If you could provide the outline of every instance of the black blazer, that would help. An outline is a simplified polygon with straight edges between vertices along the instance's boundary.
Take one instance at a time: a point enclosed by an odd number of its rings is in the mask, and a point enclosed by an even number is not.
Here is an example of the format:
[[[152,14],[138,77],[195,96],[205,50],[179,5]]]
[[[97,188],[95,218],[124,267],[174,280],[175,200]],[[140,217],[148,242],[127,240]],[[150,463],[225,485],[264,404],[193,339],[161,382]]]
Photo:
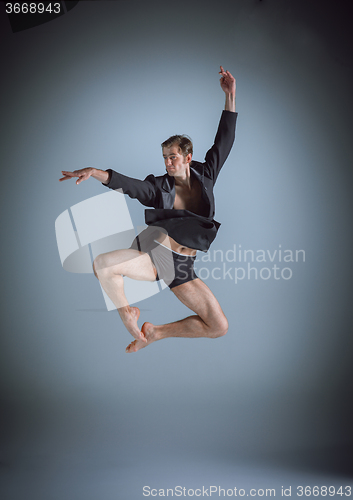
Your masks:
[[[145,210],[145,218],[148,225],[158,225],[166,228],[170,236],[182,245],[201,250],[207,250],[214,238],[220,224],[213,220],[215,213],[215,204],[213,189],[219,173],[231,150],[235,137],[235,129],[237,117],[237,113],[223,110],[213,146],[207,151],[204,162],[191,161],[190,165],[190,171],[201,184],[202,196],[209,206],[208,217],[202,217],[186,210],[173,210],[175,195],[175,184],[174,177],[165,174],[161,176],[148,175],[144,180],[135,179],[116,172],[110,169],[106,170],[110,175],[109,183],[104,185],[112,189],[122,189],[123,193],[132,198],[138,199],[144,206],[151,207],[158,210]],[[176,227],[181,223],[183,219],[182,229],[176,231]],[[195,236],[195,231],[201,233]],[[189,226],[184,222],[189,222]]]

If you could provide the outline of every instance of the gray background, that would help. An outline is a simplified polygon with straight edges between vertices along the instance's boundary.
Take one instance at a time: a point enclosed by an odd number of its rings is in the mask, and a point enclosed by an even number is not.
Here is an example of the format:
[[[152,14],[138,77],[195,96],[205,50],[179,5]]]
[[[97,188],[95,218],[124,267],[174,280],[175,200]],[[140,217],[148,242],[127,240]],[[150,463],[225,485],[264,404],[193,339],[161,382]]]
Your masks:
[[[2,280],[1,382],[2,450],[1,460],[3,499],[141,499],[143,485],[159,488],[217,486],[225,488],[276,488],[279,497],[281,485],[352,485],[352,410],[351,261],[352,59],[348,4],[290,0],[241,0],[209,2],[130,1],[113,2],[82,2],[59,19],[13,35],[1,4],[1,154]],[[100,288],[93,275],[70,274],[62,270],[55,240],[54,221],[59,214],[76,203],[106,191],[93,179],[77,187],[73,182],[59,183],[60,170],[91,166],[114,169],[137,178],[165,172],[159,144],[173,133],[188,133],[195,143],[194,159],[201,160],[212,143],[224,101],[217,76],[220,63],[237,77],[237,141],[216,185],[217,219],[223,223],[212,249],[230,249],[236,244],[248,249],[305,249],[306,261],[292,264],[291,280],[206,280],[229,319],[230,331],[222,339],[167,339],[131,356],[123,352],[130,339],[116,312],[106,312]],[[189,311],[167,290],[140,303],[142,319],[160,324],[185,317]],[[143,207],[133,200],[127,201],[135,226],[143,224]]]

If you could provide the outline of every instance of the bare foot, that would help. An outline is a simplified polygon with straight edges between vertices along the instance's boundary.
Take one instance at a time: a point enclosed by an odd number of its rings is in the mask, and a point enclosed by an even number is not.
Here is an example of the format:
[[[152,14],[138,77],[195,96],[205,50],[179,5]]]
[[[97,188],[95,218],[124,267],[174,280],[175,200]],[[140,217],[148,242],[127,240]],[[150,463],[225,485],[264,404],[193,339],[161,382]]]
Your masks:
[[[141,349],[147,346],[153,342],[160,339],[157,334],[155,325],[146,321],[142,326],[141,331],[144,335],[145,341],[139,339],[135,340],[128,345],[125,352],[128,353],[136,352]]]
[[[137,321],[140,315],[140,310],[136,307],[127,306],[118,309],[119,314],[124,324],[127,329],[135,339],[145,345],[147,341],[143,332],[138,328]]]

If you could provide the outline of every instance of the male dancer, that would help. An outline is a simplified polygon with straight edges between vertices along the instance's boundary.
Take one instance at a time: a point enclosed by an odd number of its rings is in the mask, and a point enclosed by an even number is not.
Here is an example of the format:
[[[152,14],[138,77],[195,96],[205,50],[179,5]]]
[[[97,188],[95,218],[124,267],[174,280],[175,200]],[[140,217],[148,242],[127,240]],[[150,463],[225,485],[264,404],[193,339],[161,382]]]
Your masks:
[[[125,176],[110,169],[106,171],[88,167],[74,172],[62,171],[61,181],[78,176],[77,185],[92,176],[111,189],[121,189],[132,198],[137,198],[144,206],[155,207],[145,211],[145,218],[148,228],[139,235],[129,249],[112,251],[98,256],[93,262],[94,273],[117,308],[124,325],[135,339],[126,349],[127,353],[135,352],[157,340],[169,337],[182,337],[193,338],[200,337],[215,338],[225,335],[228,329],[228,322],[217,300],[207,285],[196,276],[193,267],[197,249],[206,252],[215,237],[220,224],[213,219],[215,208],[213,193],[213,186],[234,142],[237,113],[235,111],[235,78],[220,66],[220,85],[225,94],[225,104],[213,147],[207,152],[203,163],[192,160],[192,144],[188,136],[172,136],[161,145],[167,174],[160,176],[148,175],[144,181]],[[138,280],[154,281],[162,278],[180,301],[196,314],[175,322],[159,326],[145,321],[140,330],[137,323],[140,313],[139,309],[129,305],[124,294],[123,275]]]

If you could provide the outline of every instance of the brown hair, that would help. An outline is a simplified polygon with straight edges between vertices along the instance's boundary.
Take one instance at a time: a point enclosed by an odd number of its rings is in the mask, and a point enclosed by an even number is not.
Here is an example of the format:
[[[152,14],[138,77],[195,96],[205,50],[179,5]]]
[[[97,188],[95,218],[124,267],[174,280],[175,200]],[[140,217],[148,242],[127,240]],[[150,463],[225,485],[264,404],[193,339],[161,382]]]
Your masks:
[[[193,145],[191,140],[188,136],[184,135],[173,135],[166,140],[161,144],[162,148],[166,147],[168,148],[174,145],[176,145],[179,149],[182,155],[185,157],[189,154],[193,154]]]

